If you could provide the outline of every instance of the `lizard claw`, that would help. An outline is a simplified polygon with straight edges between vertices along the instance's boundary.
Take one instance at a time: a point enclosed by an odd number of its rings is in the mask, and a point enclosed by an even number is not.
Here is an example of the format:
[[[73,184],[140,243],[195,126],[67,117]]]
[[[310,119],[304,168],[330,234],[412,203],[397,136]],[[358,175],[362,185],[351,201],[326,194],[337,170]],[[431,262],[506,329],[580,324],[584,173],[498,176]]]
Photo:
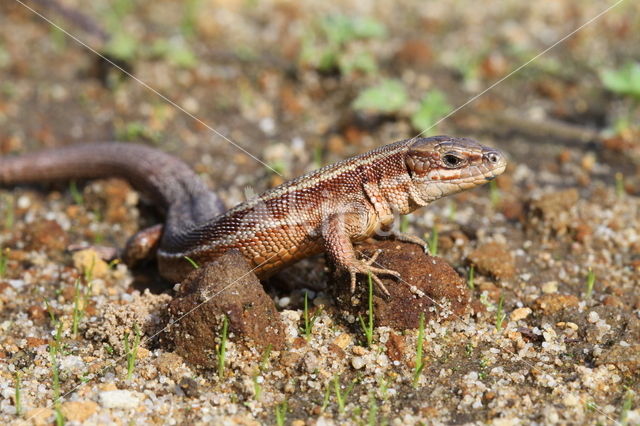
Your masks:
[[[417,236],[411,234],[405,233],[394,233],[393,236],[396,240],[411,243],[416,244],[423,248],[425,254],[431,255],[428,243],[421,238]]]
[[[381,280],[377,275],[378,274],[391,275],[399,279],[401,276],[399,272],[393,270],[381,268],[373,267],[367,262],[361,262],[361,264],[349,270],[351,277],[351,293],[355,293],[356,283],[356,277],[358,273],[369,274],[376,285],[386,296],[390,296],[390,294],[386,287]],[[371,262],[375,261],[375,257],[378,255],[374,255],[373,260],[370,259]]]

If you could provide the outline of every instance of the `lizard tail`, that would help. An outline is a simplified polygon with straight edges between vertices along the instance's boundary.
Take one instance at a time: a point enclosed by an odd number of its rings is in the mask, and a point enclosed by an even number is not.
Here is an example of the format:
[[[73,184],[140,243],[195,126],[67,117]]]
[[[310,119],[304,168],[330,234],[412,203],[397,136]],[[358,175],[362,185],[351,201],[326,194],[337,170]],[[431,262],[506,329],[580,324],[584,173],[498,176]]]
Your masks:
[[[184,229],[211,219],[225,211],[223,203],[186,164],[174,157],[156,149],[142,145],[124,143],[111,142],[83,144],[36,152],[13,157],[0,157],[0,185],[80,179],[88,179],[110,177],[120,177],[131,183],[135,188],[151,197],[167,214],[167,230],[176,229]]]

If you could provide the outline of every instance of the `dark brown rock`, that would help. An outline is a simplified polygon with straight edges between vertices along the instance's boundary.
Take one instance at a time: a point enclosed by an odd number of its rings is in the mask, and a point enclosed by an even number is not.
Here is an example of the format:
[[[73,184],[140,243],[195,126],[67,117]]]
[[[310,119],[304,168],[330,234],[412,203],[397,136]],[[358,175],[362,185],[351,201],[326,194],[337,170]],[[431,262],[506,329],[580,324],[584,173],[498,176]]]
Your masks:
[[[516,270],[514,258],[506,245],[494,242],[490,242],[480,246],[468,256],[468,261],[474,265],[480,274],[493,276],[497,279],[510,279],[515,276]]]
[[[31,305],[27,310],[27,311],[29,318],[35,322],[43,321],[46,317],[46,313],[45,309],[38,305]]]
[[[393,332],[389,334],[389,338],[386,344],[386,353],[390,360],[395,361],[402,361],[404,357],[405,349],[406,346],[403,337]]]
[[[181,378],[179,382],[180,387],[187,397],[196,398],[200,396],[200,390],[197,382],[193,379],[185,376],[186,377]]]
[[[426,321],[433,319],[447,319],[464,313],[469,302],[469,296],[463,279],[441,258],[429,256],[418,245],[393,240],[381,241],[371,240],[358,246],[365,259],[370,258],[378,249],[382,250],[374,266],[395,270],[401,274],[402,280],[379,275],[391,295],[386,297],[378,288],[374,289],[374,318],[376,326],[388,326],[400,330],[418,327],[420,314],[424,313]],[[359,275],[355,294],[350,293],[350,280],[349,275],[341,271],[334,275],[335,284],[332,288],[339,313],[346,318],[367,315],[368,283],[366,276]],[[418,295],[408,287],[413,286],[425,295]]]
[[[216,346],[220,341],[224,315],[228,317],[230,340],[256,346],[263,350],[270,345],[274,349],[283,348],[285,342],[284,327],[272,300],[265,292],[260,282],[252,272],[248,262],[237,252],[229,252],[217,260],[191,273],[181,285],[177,297],[169,304],[169,314],[172,322],[169,333],[176,348],[176,352],[192,363],[213,368],[216,364]]]

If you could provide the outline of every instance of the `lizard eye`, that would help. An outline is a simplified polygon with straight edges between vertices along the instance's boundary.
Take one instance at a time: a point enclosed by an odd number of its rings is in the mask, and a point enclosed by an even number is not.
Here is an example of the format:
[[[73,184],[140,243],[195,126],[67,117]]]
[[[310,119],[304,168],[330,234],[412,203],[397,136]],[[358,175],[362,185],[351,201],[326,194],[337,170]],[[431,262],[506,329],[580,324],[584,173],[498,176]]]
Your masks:
[[[451,168],[455,168],[460,166],[463,162],[463,159],[455,155],[451,154],[447,154],[442,157],[442,158],[444,165]]]

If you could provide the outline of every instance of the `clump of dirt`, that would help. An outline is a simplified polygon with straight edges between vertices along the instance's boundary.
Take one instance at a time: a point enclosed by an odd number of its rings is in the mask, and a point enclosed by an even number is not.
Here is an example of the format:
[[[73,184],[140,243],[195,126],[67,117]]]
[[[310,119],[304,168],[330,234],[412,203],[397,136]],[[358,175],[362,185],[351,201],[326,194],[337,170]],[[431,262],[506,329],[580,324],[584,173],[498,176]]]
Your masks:
[[[462,315],[467,309],[470,297],[463,279],[458,274],[443,258],[427,255],[421,247],[415,244],[391,240],[381,241],[370,240],[357,247],[366,259],[381,251],[375,262],[376,267],[395,270],[401,274],[400,280],[379,275],[390,295],[386,296],[377,288],[373,299],[375,323],[381,326],[387,326],[399,330],[404,330],[418,327],[420,315],[424,314],[425,320],[437,319],[443,320]],[[338,310],[345,319],[351,321],[359,316],[365,317],[368,310],[368,278],[360,275],[355,293],[351,295],[350,286],[350,276],[340,271],[335,271],[333,292]]]
[[[516,273],[516,268],[515,261],[508,247],[504,244],[494,242],[490,242],[480,246],[475,250],[469,254],[468,259],[471,264],[475,265],[479,273],[492,276],[500,280],[505,280],[512,279]]]
[[[224,317],[228,317],[228,326],[231,340],[246,341],[248,345],[255,346],[262,349],[269,347],[276,349],[284,347],[284,326],[272,300],[265,292],[260,282],[252,271],[248,262],[236,250],[227,253],[215,261],[206,265],[190,274],[180,286],[176,297],[169,305],[169,327],[167,332],[175,347],[176,352],[195,365],[207,367],[217,367],[216,345],[221,341]]]

